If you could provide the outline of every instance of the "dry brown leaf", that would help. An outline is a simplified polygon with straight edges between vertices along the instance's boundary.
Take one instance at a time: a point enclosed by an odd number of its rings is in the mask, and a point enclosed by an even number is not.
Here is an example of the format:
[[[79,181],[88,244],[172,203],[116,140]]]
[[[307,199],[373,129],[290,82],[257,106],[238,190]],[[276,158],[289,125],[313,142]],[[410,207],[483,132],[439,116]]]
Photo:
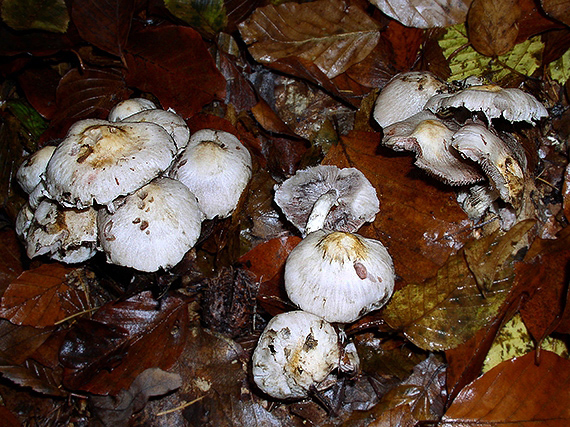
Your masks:
[[[467,13],[469,5],[472,0],[370,0],[372,4],[378,7],[382,12],[409,27],[423,28],[444,27],[463,22]]]
[[[332,78],[344,72],[352,65],[364,59],[372,50],[378,42],[380,35],[378,26],[362,9],[346,1],[326,0],[300,4],[292,2],[275,6],[271,5],[259,8],[245,21],[239,27],[243,39],[249,47],[249,51],[257,61],[267,64],[286,57],[295,56],[314,62],[328,77]]]
[[[511,50],[515,43],[519,31],[517,21],[521,14],[521,9],[517,0],[473,0],[467,18],[467,24],[469,40],[475,49],[482,54],[488,56],[497,56],[502,55]]]

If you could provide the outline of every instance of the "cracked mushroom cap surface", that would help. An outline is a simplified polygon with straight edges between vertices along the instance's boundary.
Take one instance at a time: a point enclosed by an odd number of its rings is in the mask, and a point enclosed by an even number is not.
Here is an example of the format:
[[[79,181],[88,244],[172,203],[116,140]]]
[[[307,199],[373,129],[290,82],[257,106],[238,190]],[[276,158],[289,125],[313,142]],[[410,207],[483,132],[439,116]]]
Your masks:
[[[188,187],[196,197],[201,208],[208,220],[217,217],[224,218],[230,215],[236,208],[242,193],[246,187],[252,175],[252,162],[250,153],[237,137],[230,133],[223,131],[211,129],[202,129],[192,135],[186,148],[170,170],[170,176],[180,181]]]
[[[116,212],[110,213],[105,209],[98,210],[98,235],[101,248],[106,254],[108,262],[119,265],[133,268],[141,271],[152,272],[162,268],[166,269],[177,264],[195,244],[201,232],[202,213],[194,196],[187,187],[178,181],[168,178],[157,178],[157,179],[118,201]]]
[[[158,107],[151,101],[147,99],[143,98],[132,98],[120,102],[113,107],[110,111],[108,116],[108,120],[112,122],[117,122],[142,111],[149,110],[157,109]]]
[[[88,119],[76,123],[70,129],[66,137],[56,149],[49,162],[44,177],[47,191],[52,198],[67,207],[83,208],[91,205],[95,202],[112,207],[112,202],[118,197],[135,191],[155,178],[170,166],[177,151],[175,144],[166,130],[155,123],[112,123],[104,120]]]
[[[548,116],[547,110],[534,96],[516,88],[502,88],[499,86],[490,84],[488,85],[479,85],[471,86],[463,90],[450,94],[438,94],[433,96],[424,107],[436,113],[440,111],[451,107],[454,108],[464,107],[470,111],[482,111],[489,121],[494,118],[502,117],[511,122],[525,121],[532,124],[536,121]]]
[[[369,312],[380,308],[386,304],[394,291],[395,273],[392,258],[382,243],[376,240],[345,232],[318,230],[305,237],[290,253],[285,265],[285,288],[289,299],[301,309],[321,317],[330,322],[351,323]]]
[[[418,72],[413,72],[401,73],[392,78],[381,91],[375,102],[373,113],[373,117],[378,124],[384,128],[392,124],[403,120],[421,111],[431,97],[439,93],[446,93],[448,90],[448,85],[429,72],[422,71]]]
[[[294,311],[279,314],[271,319],[262,333],[252,357],[252,372],[254,381],[261,390],[273,397],[280,399],[295,399],[307,397],[311,388],[319,385],[339,365],[340,351],[338,341],[338,336],[334,328],[322,318],[303,311]]]
[[[294,175],[275,187],[275,201],[287,218],[304,236],[307,232],[307,224],[317,201],[326,194],[333,195],[334,204],[326,214],[322,228],[341,231],[356,232],[364,223],[373,221],[380,208],[379,201],[376,190],[362,172],[355,168],[341,168],[331,165],[320,165],[297,171]]]

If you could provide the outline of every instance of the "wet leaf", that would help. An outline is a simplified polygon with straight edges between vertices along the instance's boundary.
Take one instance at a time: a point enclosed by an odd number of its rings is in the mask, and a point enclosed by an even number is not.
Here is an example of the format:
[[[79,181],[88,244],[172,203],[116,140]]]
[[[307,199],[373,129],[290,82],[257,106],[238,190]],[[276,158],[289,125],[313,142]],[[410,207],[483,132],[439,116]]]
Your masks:
[[[462,426],[475,424],[483,426],[499,425],[504,426],[527,426],[540,425],[552,427],[566,426],[570,421],[570,361],[549,352],[543,352],[539,365],[535,364],[536,356],[534,352],[500,364],[463,389],[447,411],[440,424],[442,426]]]
[[[567,25],[570,25],[570,2],[567,0],[541,0],[542,7],[547,14],[560,21]]]
[[[419,285],[411,284],[395,293],[383,312],[386,322],[396,329],[402,330],[408,339],[421,348],[428,350],[446,350],[457,346],[468,340],[481,328],[487,326],[498,311],[512,285],[512,267],[510,263],[498,264],[499,260],[492,257],[494,248],[513,245],[521,239],[533,225],[533,221],[525,221],[517,224],[503,236],[495,232],[491,243],[480,240],[471,241],[457,254],[451,256],[446,264],[440,269],[435,277]],[[491,267],[497,269],[496,281],[486,287],[484,296],[473,275],[464,254],[465,249],[480,254],[479,262],[487,260]],[[487,251],[478,250],[481,244]]]
[[[88,42],[108,53],[121,57],[128,37],[135,6],[135,0],[81,0],[72,2],[71,11],[73,22],[82,38]]]
[[[6,320],[0,319],[0,347],[2,350],[1,355],[5,360],[14,364],[21,364],[42,345],[47,340],[54,330],[54,327],[42,328],[36,328],[25,326],[18,326],[13,324]]]
[[[22,263],[20,258],[22,254],[21,249],[21,244],[14,231],[9,229],[0,231],[0,298],[1,298],[5,290],[13,280],[17,278],[22,273],[23,269]]]
[[[345,1],[320,0],[315,2],[301,4],[287,3],[276,6],[270,5],[258,9],[245,21],[240,26],[240,34],[249,47],[249,51],[257,61],[268,64],[282,58],[294,56],[314,62],[330,79],[346,71],[349,67],[365,58],[373,49],[380,37],[379,28],[360,8]]]
[[[31,135],[33,139],[37,141],[42,133],[46,130],[48,126],[46,121],[27,103],[19,100],[11,100],[6,103],[9,109],[21,122],[24,127]]]
[[[27,360],[25,364],[21,365],[4,365],[0,366],[0,372],[3,377],[22,387],[27,387],[40,394],[59,397],[67,396],[67,392],[60,388],[61,380],[60,376],[62,372],[54,372],[54,370],[46,367],[32,360]]]
[[[189,117],[197,112],[205,105],[217,98],[224,99],[226,82],[216,66],[199,34],[190,28],[170,25],[161,27],[150,27],[131,34],[125,56],[128,68],[126,79],[129,85],[136,87],[140,90],[152,93],[158,98],[164,109],[171,108],[184,118]],[[163,46],[178,46],[174,54]]]
[[[164,2],[167,9],[175,16],[188,24],[197,30],[206,35],[211,37],[224,29],[227,24],[228,19],[226,13],[225,5],[223,0],[165,0]]]
[[[68,28],[69,18],[64,0],[4,0],[1,5],[2,18],[7,25],[16,30],[42,30],[59,33],[64,33]]]
[[[568,50],[565,54],[555,61],[551,62],[549,65],[550,72],[553,79],[557,81],[562,85],[566,83],[570,77],[570,50]]]
[[[444,27],[463,22],[467,13],[471,0],[461,0],[457,1],[443,0],[371,0],[371,2],[387,15],[397,20],[406,26],[420,28]]]
[[[54,325],[61,320],[88,308],[85,290],[76,288],[73,284],[73,270],[60,264],[45,264],[35,269],[26,271],[10,284],[3,296],[0,305],[0,317],[4,318],[15,324],[31,326],[40,328]]]

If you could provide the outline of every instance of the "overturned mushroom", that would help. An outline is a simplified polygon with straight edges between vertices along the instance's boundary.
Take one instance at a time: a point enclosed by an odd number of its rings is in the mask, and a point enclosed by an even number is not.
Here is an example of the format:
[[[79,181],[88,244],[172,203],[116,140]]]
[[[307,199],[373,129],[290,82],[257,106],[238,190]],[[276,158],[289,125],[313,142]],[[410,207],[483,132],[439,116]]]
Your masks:
[[[246,187],[252,175],[252,163],[250,153],[237,137],[230,133],[218,130],[208,129],[203,129],[193,133],[185,150],[173,166],[170,172],[171,177],[177,179],[187,186],[197,198],[199,204],[207,219],[218,217],[223,218],[229,216],[236,208],[243,191]]]
[[[448,85],[429,72],[409,72],[399,74],[392,78],[382,90],[376,100],[373,113],[373,117],[380,126],[386,127],[392,124],[403,120],[423,110],[426,103],[433,95],[440,93],[446,93],[448,90]]]
[[[355,234],[343,232],[318,230],[305,237],[291,252],[286,262],[284,279],[287,295],[299,308],[319,316],[330,322],[350,323],[356,320],[367,313],[380,308],[387,303],[393,292],[395,275],[392,259],[381,242]]]
[[[373,221],[379,210],[379,201],[375,189],[361,171],[354,168],[347,168],[341,169],[335,166],[327,165],[321,165],[298,171],[295,175],[285,181],[275,189],[275,201],[285,215],[287,219],[305,235],[320,228],[351,232],[357,231],[366,222]]]
[[[108,119],[112,122],[117,122],[142,111],[156,109],[158,108],[153,102],[147,99],[143,98],[132,98],[120,102],[113,107],[109,113]]]
[[[307,397],[312,389],[318,389],[320,385],[334,369],[338,368],[340,353],[337,333],[331,325],[320,317],[301,311],[294,311],[277,315],[270,320],[259,339],[257,346],[252,357],[252,372],[254,381],[261,390],[273,397],[280,399],[291,399]]]
[[[158,178],[130,195],[117,201],[117,210],[112,214],[101,208],[98,213],[98,232],[101,249],[106,253],[108,262],[129,267],[142,271],[152,272],[162,268],[169,268],[181,261],[183,257],[195,244],[201,232],[202,213],[199,208],[196,199],[186,186],[178,181],[168,178]]]

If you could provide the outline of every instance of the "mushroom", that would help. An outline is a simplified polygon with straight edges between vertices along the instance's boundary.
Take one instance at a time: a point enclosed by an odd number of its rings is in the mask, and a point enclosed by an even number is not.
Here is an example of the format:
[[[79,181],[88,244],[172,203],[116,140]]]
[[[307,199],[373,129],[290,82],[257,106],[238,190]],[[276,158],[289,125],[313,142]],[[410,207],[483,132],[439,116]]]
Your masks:
[[[171,169],[170,176],[182,182],[196,195],[199,205],[208,220],[217,217],[224,218],[230,215],[236,208],[240,198],[252,175],[252,163],[250,153],[233,134],[220,130],[202,129],[192,135],[186,148]]]
[[[354,168],[346,168],[342,169],[331,165],[321,165],[297,171],[295,175],[275,187],[275,201],[290,222],[304,235],[321,228],[351,232],[357,231],[366,222],[373,221],[379,210],[379,201],[375,189],[361,171]]]
[[[50,196],[64,206],[82,208],[90,206],[95,202],[106,205],[113,211],[112,202],[119,196],[131,193],[152,180],[169,167],[177,151],[175,144],[166,130],[155,123],[112,123],[104,120],[88,119],[75,123],[69,130],[67,135],[55,151],[47,166],[44,178],[47,190]]]
[[[21,187],[29,196],[29,202],[32,208],[36,208],[41,200],[46,195],[45,187],[42,181],[42,175],[45,171],[48,163],[52,156],[56,148],[55,146],[44,146],[26,159],[19,168],[16,175],[16,179]]]
[[[133,193],[118,200],[115,213],[110,213],[104,209],[99,210],[97,219],[100,245],[110,263],[133,268],[141,271],[152,272],[162,268],[169,268],[181,261],[183,257],[195,244],[201,232],[201,222],[203,217],[195,197],[186,186],[178,181],[168,178],[158,178]]]
[[[46,255],[53,259],[67,263],[77,263],[85,261],[95,255],[97,243],[96,211],[92,207],[82,210],[63,208],[54,202],[46,199],[40,202],[35,212],[28,204],[23,206],[18,215],[16,222],[16,230],[19,236],[24,240],[28,257],[31,258],[42,255]]]
[[[367,313],[380,308],[387,303],[394,290],[395,273],[392,260],[388,252],[381,242],[348,232],[317,230],[306,237],[291,251],[285,265],[284,281],[287,294],[291,301],[301,309],[321,317],[330,322],[350,323],[356,320]]]
[[[403,120],[423,110],[426,103],[433,95],[440,93],[446,93],[448,90],[448,85],[429,72],[409,72],[398,74],[391,79],[382,90],[376,100],[373,113],[373,117],[379,125],[384,128],[392,124]]]
[[[502,116],[507,120],[511,122],[525,121],[533,124],[535,121],[548,116],[547,110],[535,97],[517,88],[502,88],[496,85],[491,84],[489,85],[479,85],[471,86],[463,90],[450,94],[444,93],[434,95],[427,103],[425,108],[430,110],[436,113],[448,108],[455,108],[464,107],[470,111],[482,111],[488,120]]]
[[[315,315],[302,311],[294,311],[280,314],[271,319],[261,335],[252,357],[252,372],[254,381],[261,390],[271,396],[280,399],[295,399],[307,397],[312,389],[316,389],[339,364],[340,350],[336,331],[327,321]]]
[[[147,99],[143,98],[132,98],[120,102],[113,107],[110,111],[108,116],[108,120],[112,122],[116,122],[121,121],[126,118],[141,111],[157,109],[158,107],[151,101]]]
[[[458,127],[449,122],[449,127],[432,113],[425,110],[407,119],[388,126],[385,130],[382,144],[397,151],[410,151],[416,154],[415,165],[449,185],[462,185],[471,184],[481,181],[484,177],[476,166],[468,161],[464,160],[451,144],[452,138]]]

